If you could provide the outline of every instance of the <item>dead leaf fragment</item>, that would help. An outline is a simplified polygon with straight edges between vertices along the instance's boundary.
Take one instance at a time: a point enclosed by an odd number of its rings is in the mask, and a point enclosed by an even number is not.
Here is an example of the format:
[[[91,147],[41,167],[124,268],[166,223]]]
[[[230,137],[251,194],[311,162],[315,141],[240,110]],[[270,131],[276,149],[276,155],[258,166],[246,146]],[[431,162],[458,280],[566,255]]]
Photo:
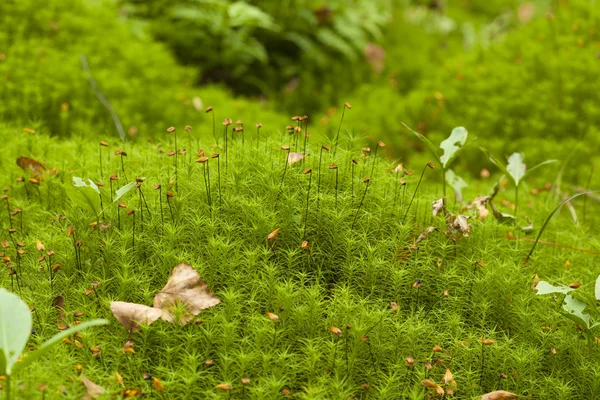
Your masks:
[[[453,375],[450,369],[446,369],[446,371],[443,378],[444,382],[446,385],[453,381]]]
[[[288,162],[290,165],[302,160],[306,156],[304,153],[296,152],[292,152],[288,153]]]
[[[104,388],[88,379],[83,375],[81,375],[80,379],[85,387],[88,394],[90,396],[93,398],[97,398],[101,396],[104,392]]]
[[[124,387],[124,382],[122,377],[116,370],[115,372],[115,376],[117,381],[121,387]]]
[[[417,238],[415,243],[419,243],[425,239],[428,235],[437,229],[436,227],[432,226],[430,226],[423,231],[418,238]]]
[[[27,172],[28,170],[32,172],[33,175],[37,176],[41,175],[46,171],[46,167],[40,162],[32,158],[22,156],[16,159],[17,165]]]
[[[444,200],[445,199],[441,198],[437,200],[434,200],[432,203],[432,212],[433,216],[438,216],[444,209]]]
[[[280,228],[277,228],[267,236],[267,240],[270,241],[276,238],[276,237],[280,231]]]
[[[208,288],[207,284],[203,282],[197,271],[195,271],[191,265],[186,263],[181,263],[174,268],[165,286],[160,292],[155,295],[153,307],[162,310],[161,318],[169,322],[175,322],[175,316],[172,312],[173,306],[179,303],[185,305],[187,313],[179,318],[179,324],[184,325],[190,321],[204,309],[212,307],[220,303],[220,301]]]
[[[160,380],[155,377],[153,379],[153,385],[156,391],[160,392],[164,392],[164,387],[160,381]]]
[[[469,204],[467,208],[471,209],[475,208],[477,211],[479,220],[483,221],[489,215],[489,211],[487,207],[488,202],[490,202],[491,198],[490,196],[479,196],[474,199],[472,203]]]
[[[429,379],[424,379],[422,382],[422,383],[426,388],[430,388],[435,389],[435,390],[438,395],[442,396],[446,393],[444,393],[444,389],[442,387],[431,380]]]
[[[121,302],[110,302],[110,308],[112,313],[127,330],[131,332],[137,332],[140,325],[149,325],[159,319],[163,313],[161,309],[133,303]]]
[[[486,394],[482,396],[480,400],[511,400],[518,399],[519,396],[511,392],[500,390],[492,392]]]

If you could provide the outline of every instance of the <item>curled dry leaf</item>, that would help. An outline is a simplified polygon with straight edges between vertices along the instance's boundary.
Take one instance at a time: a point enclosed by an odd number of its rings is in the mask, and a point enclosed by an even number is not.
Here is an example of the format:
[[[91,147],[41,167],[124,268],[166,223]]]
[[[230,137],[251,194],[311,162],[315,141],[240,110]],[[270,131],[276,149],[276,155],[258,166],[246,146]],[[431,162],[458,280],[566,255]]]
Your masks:
[[[185,305],[186,310],[186,314],[181,316],[179,320],[180,324],[185,325],[190,321],[204,309],[212,307],[220,303],[220,301],[208,288],[207,284],[203,282],[197,271],[195,271],[191,265],[186,263],[181,263],[174,268],[165,287],[155,295],[154,302],[154,307],[162,311],[161,319],[174,323],[175,316],[172,312],[173,307],[178,303]]]
[[[433,216],[436,216],[440,214],[444,209],[444,200],[442,197],[441,199],[435,200],[432,203],[432,212]]]
[[[436,393],[441,396],[443,396],[445,393],[443,388],[442,387],[431,380],[429,379],[424,379],[422,382],[422,383],[426,388],[430,388],[435,389]]]
[[[306,156],[304,153],[296,152],[292,152],[288,153],[288,162],[289,164],[293,164],[297,162],[302,160]]]
[[[422,241],[431,233],[437,229],[436,227],[432,226],[430,226],[424,230],[416,240],[416,243],[420,243]]]
[[[101,396],[104,392],[104,388],[93,382],[87,378],[83,375],[81,375],[80,379],[85,387],[88,394],[90,396],[93,398],[97,398]]]
[[[273,231],[267,236],[267,240],[270,241],[276,238],[276,237],[280,231],[280,228],[278,228]]]
[[[121,387],[124,387],[124,381],[121,375],[116,371],[115,372],[115,376],[118,383]]]
[[[467,208],[471,209],[475,208],[477,211],[479,220],[483,221],[489,215],[489,211],[487,208],[487,204],[491,200],[490,196],[479,196],[474,199],[472,203],[469,204]]]
[[[456,230],[463,234],[462,235],[466,237],[470,235],[470,226],[468,223],[469,216],[457,215],[452,223],[452,227]]]
[[[30,170],[33,175],[37,176],[41,175],[46,171],[46,167],[40,162],[32,158],[22,156],[16,159],[16,164],[20,167],[25,171]]]
[[[133,303],[121,302],[110,302],[110,308],[112,313],[127,330],[131,332],[137,332],[140,325],[149,325],[161,317],[163,313],[161,309]]]
[[[445,384],[447,385],[451,383],[453,379],[453,375],[450,369],[446,369],[446,371],[443,378]]]
[[[511,392],[500,390],[492,392],[491,392],[484,395],[479,399],[482,400],[512,400],[517,399],[520,397],[516,394]]]

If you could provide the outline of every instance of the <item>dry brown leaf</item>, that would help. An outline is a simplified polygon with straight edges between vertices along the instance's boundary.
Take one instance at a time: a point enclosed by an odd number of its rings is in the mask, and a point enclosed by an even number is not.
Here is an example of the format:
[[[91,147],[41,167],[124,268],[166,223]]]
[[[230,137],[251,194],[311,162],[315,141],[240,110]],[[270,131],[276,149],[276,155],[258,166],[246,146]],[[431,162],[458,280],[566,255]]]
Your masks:
[[[486,394],[482,396],[480,400],[511,400],[518,399],[519,396],[513,393],[507,391],[499,390],[497,391],[491,392]]]
[[[426,238],[429,234],[437,229],[436,227],[432,226],[430,226],[423,231],[418,238],[417,238],[415,243],[419,243]]]
[[[447,369],[444,375],[443,379],[445,384],[448,385],[453,379],[453,375],[449,368]]]
[[[104,392],[104,388],[88,379],[83,375],[81,375],[80,379],[84,385],[88,394],[93,398],[97,398],[101,396]]]
[[[195,271],[191,265],[186,263],[181,263],[174,268],[165,287],[158,293],[155,296],[153,304],[155,308],[162,310],[162,319],[171,322],[175,322],[175,316],[172,312],[173,307],[178,303],[185,305],[187,313],[179,318],[179,324],[184,325],[190,321],[204,309],[212,307],[220,303],[220,301],[208,288],[207,284],[203,282],[197,271]]]
[[[40,250],[40,252],[45,250],[45,248],[43,244],[40,240],[36,240],[36,247],[39,252]]]
[[[63,324],[65,320],[65,316],[64,303],[65,301],[64,296],[56,296],[53,301],[53,304],[56,309],[57,315],[57,321],[59,325]]]
[[[121,302],[110,302],[110,308],[112,313],[127,330],[131,332],[137,332],[140,325],[149,325],[160,318],[163,313],[161,309],[133,303]]]
[[[117,381],[121,387],[124,387],[124,382],[122,377],[116,370],[115,372],[115,376]]]
[[[160,381],[160,380],[155,377],[153,379],[153,385],[156,391],[160,392],[164,392],[164,387]]]
[[[228,384],[219,384],[215,386],[215,388],[224,391],[229,391],[233,389],[232,385]]]
[[[267,240],[270,241],[276,238],[276,237],[280,231],[280,228],[277,228],[267,236]]]
[[[296,152],[292,152],[288,153],[288,162],[290,165],[302,160],[306,156],[304,153]]]
[[[477,210],[478,214],[478,218],[483,221],[489,214],[489,210],[487,209],[487,205],[491,198],[490,196],[479,196],[474,199],[472,203],[469,204],[467,208],[470,209],[474,208]]]
[[[462,233],[462,235],[466,237],[470,235],[470,226],[467,222],[469,218],[469,216],[458,215],[454,220],[453,225],[452,223],[453,228]]]
[[[436,393],[441,396],[444,396],[445,393],[443,388],[442,387],[431,380],[429,379],[424,379],[422,382],[422,383],[425,387],[435,389]]]
[[[16,164],[20,167],[25,171],[30,170],[34,176],[38,176],[42,175],[46,171],[46,167],[40,162],[32,158],[22,156],[16,159]]]
[[[432,203],[432,212],[433,216],[436,216],[440,214],[444,209],[444,200],[442,197],[441,199],[435,200]]]

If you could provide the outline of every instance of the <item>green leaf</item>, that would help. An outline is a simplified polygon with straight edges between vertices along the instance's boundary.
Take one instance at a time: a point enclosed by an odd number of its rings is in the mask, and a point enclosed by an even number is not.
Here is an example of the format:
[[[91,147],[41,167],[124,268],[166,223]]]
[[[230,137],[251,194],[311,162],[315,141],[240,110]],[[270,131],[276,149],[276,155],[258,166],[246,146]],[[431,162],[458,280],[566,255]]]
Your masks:
[[[14,367],[14,371],[15,373],[20,370],[25,368],[30,364],[52,349],[56,344],[60,342],[65,338],[77,332],[92,326],[107,325],[110,321],[103,319],[92,320],[83,322],[57,334],[42,344],[37,350],[23,358],[21,362]]]
[[[446,181],[453,189],[455,193],[457,201],[462,201],[462,190],[469,186],[460,176],[456,175],[452,169],[448,169],[446,172]]]
[[[563,205],[576,198],[583,195],[587,195],[593,193],[600,192],[600,190],[591,190],[593,191],[580,192],[573,195],[563,201],[557,206],[552,210],[544,222],[531,249],[526,258],[527,261],[530,258],[534,251],[544,231],[548,224],[551,219],[555,214]]]
[[[556,293],[561,293],[566,294],[574,289],[564,285],[556,286],[552,285],[545,281],[541,281],[537,284],[536,288],[537,292],[538,295],[542,295]]]
[[[229,19],[229,25],[232,27],[251,26],[255,26],[274,31],[279,30],[279,28],[271,16],[257,7],[249,4],[243,1],[237,1],[229,6],[227,11]]]
[[[444,169],[448,167],[463,147],[467,139],[468,135],[468,131],[463,127],[457,127],[452,130],[451,134],[448,138],[441,142],[440,147],[444,152],[442,156],[440,157],[440,161]]]
[[[586,303],[580,300],[576,299],[569,295],[567,295],[564,300],[563,308],[566,312],[568,318],[582,326],[589,331],[590,327],[589,321],[590,319],[590,315],[583,312],[586,307]]]
[[[64,183],[64,187],[70,199],[78,206],[91,212],[96,216],[100,213],[100,199],[99,194],[100,192],[97,186],[89,179],[90,184],[86,184],[81,178],[73,177],[73,184]]]
[[[492,155],[484,148],[480,146],[480,149],[492,163],[502,171],[504,175],[505,175],[513,179],[511,174],[508,170],[506,166]]]
[[[118,201],[120,199],[127,193],[136,186],[136,182],[130,182],[117,190],[116,193],[113,203]]]
[[[526,166],[523,161],[524,157],[522,153],[515,152],[509,157],[507,166],[506,168],[515,183],[516,186],[519,186],[520,181],[525,177],[526,171]]]
[[[2,288],[0,290],[0,348],[2,355],[0,362],[0,375],[11,375],[16,362],[25,347],[32,329],[32,322],[31,313],[26,303],[16,295]]]
[[[428,139],[423,135],[413,130],[407,125],[403,122],[402,121],[402,125],[405,127],[424,143],[439,164],[443,164],[438,153],[438,148]]]
[[[559,161],[557,160],[546,160],[530,168],[528,168],[525,174],[525,177],[529,176],[530,173],[542,166]]]

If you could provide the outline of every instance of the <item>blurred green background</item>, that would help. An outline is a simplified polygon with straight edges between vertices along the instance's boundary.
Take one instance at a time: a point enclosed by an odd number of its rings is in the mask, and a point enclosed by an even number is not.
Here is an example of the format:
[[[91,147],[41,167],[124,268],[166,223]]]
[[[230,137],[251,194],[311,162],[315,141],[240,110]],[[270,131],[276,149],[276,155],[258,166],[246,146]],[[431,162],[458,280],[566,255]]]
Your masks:
[[[423,148],[400,124],[404,122],[437,142],[448,135],[454,126],[465,125],[478,142],[500,156],[517,150],[526,152],[528,163],[550,158],[565,158],[572,152],[582,164],[593,160],[600,141],[600,5],[594,0],[328,0],[106,0],[5,0],[0,3],[0,123],[13,130],[31,129],[59,136],[118,137],[112,116],[97,98],[81,62],[84,55],[96,84],[121,120],[127,140],[159,136],[167,126],[189,124],[206,133],[212,130],[212,116],[203,110],[212,105],[218,118],[242,119],[249,123],[262,122],[266,130],[282,131],[292,115],[310,114],[312,132],[332,136],[338,128],[343,103],[349,101],[354,108],[346,114],[344,127],[373,141],[385,140],[387,154],[409,163]],[[475,175],[484,163],[482,154],[473,149],[462,161],[465,168]]]

